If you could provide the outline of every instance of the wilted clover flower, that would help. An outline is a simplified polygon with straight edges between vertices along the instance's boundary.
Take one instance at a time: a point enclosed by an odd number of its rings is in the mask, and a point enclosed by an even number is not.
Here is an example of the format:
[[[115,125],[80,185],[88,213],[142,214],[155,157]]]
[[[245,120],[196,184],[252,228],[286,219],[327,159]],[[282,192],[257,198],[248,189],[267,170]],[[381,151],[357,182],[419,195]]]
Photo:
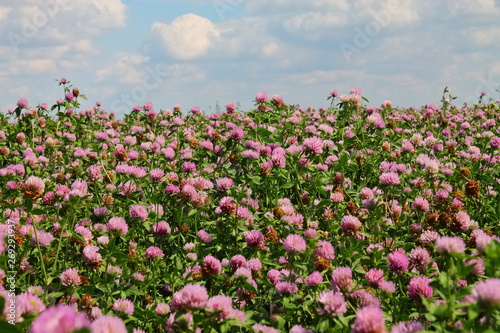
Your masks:
[[[350,215],[347,215],[342,218],[341,222],[341,226],[344,232],[348,235],[354,236],[358,234],[362,227],[362,224],[358,218],[354,216]]]
[[[335,252],[333,247],[331,243],[327,241],[323,240],[322,240],[316,243],[317,248],[314,251],[314,256],[321,258],[327,259],[331,259],[330,260],[335,258]]]
[[[220,261],[216,258],[212,256],[206,256],[203,261],[202,268],[202,272],[203,276],[208,277],[210,277],[214,275],[219,275],[221,271],[222,267],[222,265]]]
[[[45,187],[44,181],[40,178],[35,176],[29,176],[26,180],[22,187],[23,196],[35,200],[42,196],[44,191]]]

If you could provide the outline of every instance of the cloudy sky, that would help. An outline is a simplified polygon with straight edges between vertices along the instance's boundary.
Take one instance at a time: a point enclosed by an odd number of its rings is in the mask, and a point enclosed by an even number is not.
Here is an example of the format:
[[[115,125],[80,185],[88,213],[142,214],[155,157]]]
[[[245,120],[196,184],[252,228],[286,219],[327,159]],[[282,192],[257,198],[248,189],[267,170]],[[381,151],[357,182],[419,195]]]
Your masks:
[[[0,0],[0,107],[3,112],[14,106],[20,97],[27,98],[31,107],[41,103],[54,104],[55,100],[62,97],[62,90],[55,80],[64,77],[88,97],[82,109],[101,101],[105,110],[123,114],[148,101],[153,103],[157,111],[180,104],[185,111],[196,105],[207,113],[215,112],[217,103],[221,108],[228,102],[240,103],[242,111],[251,108],[256,93],[264,91],[270,95],[279,94],[290,104],[298,104],[302,107],[325,107],[330,104],[326,99],[333,88],[344,94],[352,88],[360,88],[371,105],[378,106],[383,100],[391,100],[394,105],[404,107],[438,104],[444,87],[449,86],[458,103],[475,101],[482,90],[495,99],[500,99],[500,37],[500,0],[387,0],[308,0],[94,0],[80,1],[58,0]]]

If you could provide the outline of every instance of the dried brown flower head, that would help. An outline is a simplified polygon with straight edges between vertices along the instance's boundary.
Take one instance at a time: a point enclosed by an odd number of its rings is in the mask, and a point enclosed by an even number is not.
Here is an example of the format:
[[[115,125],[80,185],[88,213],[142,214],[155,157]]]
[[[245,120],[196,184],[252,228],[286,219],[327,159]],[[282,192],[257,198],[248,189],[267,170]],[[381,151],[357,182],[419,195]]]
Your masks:
[[[476,180],[472,179],[468,181],[465,186],[465,194],[472,197],[476,198],[480,197],[479,196],[480,185]]]

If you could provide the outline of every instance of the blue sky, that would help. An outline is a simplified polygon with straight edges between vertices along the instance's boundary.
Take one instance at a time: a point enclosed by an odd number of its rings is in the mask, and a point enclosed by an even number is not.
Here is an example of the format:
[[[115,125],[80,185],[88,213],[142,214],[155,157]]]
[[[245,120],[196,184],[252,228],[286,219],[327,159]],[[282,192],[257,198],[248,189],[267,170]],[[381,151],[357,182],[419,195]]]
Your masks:
[[[0,0],[0,75],[0,109],[4,112],[13,107],[19,98],[27,98],[31,107],[41,103],[52,104],[63,95],[55,80],[64,77],[88,97],[82,109],[101,101],[103,109],[122,115],[136,106],[151,101],[157,110],[170,109],[178,103],[187,111],[195,105],[207,113],[214,112],[217,102],[221,108],[229,101],[240,104],[242,111],[251,108],[256,93],[264,91],[270,95],[279,94],[290,104],[298,104],[302,107],[327,107],[330,103],[326,99],[332,89],[346,94],[352,88],[360,88],[371,106],[390,99],[396,107],[419,107],[425,104],[439,104],[443,88],[447,86],[457,98],[456,103],[474,103],[482,90],[494,99],[500,99],[500,46],[497,39],[500,34],[500,0],[390,0],[386,1],[364,0],[310,0],[188,0],[180,1],[158,0],[96,0],[80,1],[58,0]]]

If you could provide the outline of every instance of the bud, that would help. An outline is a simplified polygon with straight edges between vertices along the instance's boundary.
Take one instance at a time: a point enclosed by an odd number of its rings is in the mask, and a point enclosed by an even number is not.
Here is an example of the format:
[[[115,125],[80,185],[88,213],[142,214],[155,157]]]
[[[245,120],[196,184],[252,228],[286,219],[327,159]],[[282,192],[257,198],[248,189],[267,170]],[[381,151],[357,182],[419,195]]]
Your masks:
[[[276,314],[272,314],[269,319],[271,322],[275,322],[279,321],[282,317],[280,315]]]

